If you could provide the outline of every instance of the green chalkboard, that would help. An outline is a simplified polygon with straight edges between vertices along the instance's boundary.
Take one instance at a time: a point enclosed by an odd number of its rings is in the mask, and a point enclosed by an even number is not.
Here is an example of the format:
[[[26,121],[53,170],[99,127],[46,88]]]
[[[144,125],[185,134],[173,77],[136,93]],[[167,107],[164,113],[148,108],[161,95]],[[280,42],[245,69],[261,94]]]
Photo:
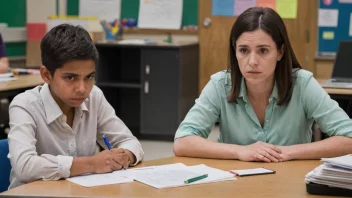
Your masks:
[[[198,0],[184,0],[183,3],[183,11],[182,22],[182,26],[191,25],[198,25]],[[121,11],[121,17],[122,19],[127,18],[133,18],[138,19],[139,5],[139,0],[122,0]],[[67,3],[67,14],[70,15],[79,15],[79,0],[68,0]]]
[[[26,18],[26,0],[1,0],[0,3],[0,23],[7,23],[9,27],[23,27],[25,26]]]
[[[0,0],[0,23],[7,23],[9,28],[10,27],[24,27],[26,22],[26,0]],[[21,42],[23,43],[6,43],[6,49],[8,56],[24,56],[25,54],[25,50],[26,46],[25,42]]]

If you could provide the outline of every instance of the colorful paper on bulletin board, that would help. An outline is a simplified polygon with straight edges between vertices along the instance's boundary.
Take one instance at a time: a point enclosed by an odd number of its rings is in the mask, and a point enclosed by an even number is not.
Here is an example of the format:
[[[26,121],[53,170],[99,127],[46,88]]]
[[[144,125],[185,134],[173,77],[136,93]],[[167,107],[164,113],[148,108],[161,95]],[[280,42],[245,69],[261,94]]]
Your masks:
[[[323,34],[323,36],[322,36],[324,40],[333,40],[335,37],[335,33],[332,31],[324,31]]]
[[[277,0],[276,3],[276,10],[279,15],[283,18],[289,19],[293,19],[297,18],[297,0]]]
[[[235,16],[239,16],[241,14],[246,10],[249,8],[257,6],[256,5],[256,0],[235,0],[234,10],[235,12]]]
[[[352,0],[339,0],[339,3],[347,3],[352,4]]]
[[[350,13],[350,21],[349,32],[349,36],[352,37],[352,13]]]
[[[267,7],[271,8],[275,10],[276,8],[276,0],[257,0],[257,2],[256,6],[259,7]]]
[[[212,0],[212,15],[215,16],[234,16],[234,0]]]

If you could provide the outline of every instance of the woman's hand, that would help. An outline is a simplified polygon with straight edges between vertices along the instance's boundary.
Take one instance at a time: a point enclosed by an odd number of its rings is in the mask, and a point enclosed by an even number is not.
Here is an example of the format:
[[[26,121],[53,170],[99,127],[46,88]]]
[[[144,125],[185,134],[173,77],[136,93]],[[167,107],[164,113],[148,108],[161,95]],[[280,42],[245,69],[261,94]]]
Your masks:
[[[280,148],[274,145],[259,141],[255,143],[250,145],[245,146],[241,146],[238,155],[239,160],[244,161],[253,161],[274,162],[278,162],[283,161],[283,159],[282,152]]]

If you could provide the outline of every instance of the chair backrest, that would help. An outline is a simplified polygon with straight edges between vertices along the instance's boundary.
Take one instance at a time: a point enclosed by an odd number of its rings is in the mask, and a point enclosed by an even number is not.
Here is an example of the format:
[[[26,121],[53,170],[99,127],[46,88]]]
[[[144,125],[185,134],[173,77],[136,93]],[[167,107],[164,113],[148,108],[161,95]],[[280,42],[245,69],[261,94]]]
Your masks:
[[[4,139],[0,140],[0,192],[2,192],[7,190],[9,186],[9,182],[11,167],[10,161],[7,157],[7,156],[9,152],[8,140],[7,139]]]

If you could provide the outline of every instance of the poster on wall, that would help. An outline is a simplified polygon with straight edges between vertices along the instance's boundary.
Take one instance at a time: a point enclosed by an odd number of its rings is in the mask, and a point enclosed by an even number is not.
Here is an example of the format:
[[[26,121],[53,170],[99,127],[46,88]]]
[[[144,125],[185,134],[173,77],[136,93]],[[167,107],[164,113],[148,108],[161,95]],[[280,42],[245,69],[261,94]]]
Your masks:
[[[289,19],[293,19],[297,18],[297,0],[212,0],[212,15],[215,16],[238,16],[248,9],[248,8],[257,6],[258,7],[269,7],[273,9],[283,18]]]
[[[319,9],[318,20],[318,26],[321,27],[337,27],[338,25],[338,15],[339,11],[336,9]]]
[[[180,29],[181,27],[182,20],[183,4],[183,0],[140,0],[139,8],[138,23],[138,27],[141,28],[166,29]]]
[[[120,19],[121,13],[121,0],[80,0],[79,3],[79,15],[82,16],[94,16],[101,20],[103,20],[112,21],[116,19]]]

